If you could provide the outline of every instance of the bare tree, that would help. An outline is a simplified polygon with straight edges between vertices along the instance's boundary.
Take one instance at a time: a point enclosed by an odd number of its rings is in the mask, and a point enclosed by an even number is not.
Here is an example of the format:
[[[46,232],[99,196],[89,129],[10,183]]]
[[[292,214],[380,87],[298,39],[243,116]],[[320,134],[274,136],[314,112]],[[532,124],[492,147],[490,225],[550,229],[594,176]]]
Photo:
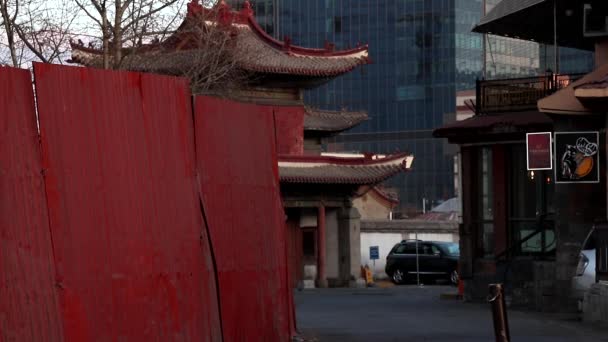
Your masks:
[[[77,4],[91,21],[92,25],[87,29],[93,29],[100,33],[103,52],[104,68],[120,69],[124,57],[123,52],[123,47],[135,47],[144,43],[144,39],[150,39],[153,35],[163,34],[174,28],[181,9],[184,8],[185,0],[75,0]]]
[[[91,59],[87,65],[96,67],[162,73],[189,78],[193,93],[226,93],[236,89],[242,88],[243,84],[251,80],[252,74],[244,70],[242,66],[248,55],[239,46],[239,35],[244,28],[221,21],[220,7],[214,5],[216,1],[206,0],[202,3],[207,9],[185,19],[185,2],[173,2],[174,5],[161,8],[157,3],[146,0],[136,0],[125,2],[118,0],[89,0],[94,9],[90,9],[81,0],[77,0],[81,8],[92,19],[97,32],[101,28],[101,58]],[[182,22],[179,35],[181,48],[177,49],[171,44],[166,45],[162,43]],[[115,14],[117,3],[121,6],[130,5],[118,15]],[[170,4],[172,0],[165,0],[164,5]],[[118,29],[117,23],[121,25]]]
[[[15,31],[15,22],[19,13],[19,0],[0,0],[0,10],[2,27],[4,28],[4,40],[6,40],[5,45],[8,49],[10,55],[10,59],[13,66],[17,67],[20,66],[18,49],[19,50],[17,39],[17,35]]]
[[[10,64],[16,67],[22,66],[26,62],[34,60],[49,63],[62,63],[67,52],[70,28],[75,18],[70,2],[50,3],[43,0],[0,0],[0,18],[3,30],[0,34],[0,40],[3,48],[0,54],[10,54]]]
[[[197,18],[187,29],[191,32],[193,52],[190,57],[190,63],[185,65],[189,66],[184,70],[184,75],[190,79],[192,91],[197,94],[206,93],[228,93],[240,89],[249,82],[253,81],[253,74],[247,71],[241,67],[251,58],[239,45],[239,29],[233,26],[223,26],[218,20],[219,13],[213,10]]]

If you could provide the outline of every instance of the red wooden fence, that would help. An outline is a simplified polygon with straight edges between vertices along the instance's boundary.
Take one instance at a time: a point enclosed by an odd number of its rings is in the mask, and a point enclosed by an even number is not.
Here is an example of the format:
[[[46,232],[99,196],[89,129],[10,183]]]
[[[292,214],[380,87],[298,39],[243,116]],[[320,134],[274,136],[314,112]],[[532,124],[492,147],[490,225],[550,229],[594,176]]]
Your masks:
[[[26,70],[0,67],[0,278],[0,341],[61,341],[63,336],[56,289],[51,237],[49,229],[45,198],[31,79],[30,73]]]
[[[278,180],[278,167],[276,158],[273,111],[273,107],[239,103],[210,97],[195,97],[195,123],[197,159],[201,189],[209,229],[216,255],[220,288],[220,299],[225,341],[288,341],[294,330],[290,287],[288,283],[286,256],[286,234]]]
[[[214,275],[210,251],[196,191],[195,153],[190,99],[186,82],[181,79],[151,75],[36,64],[34,68],[39,111],[47,196],[57,275],[58,290],[66,340],[73,341],[107,340],[152,341],[190,340],[201,341],[219,341],[221,337]]]
[[[183,79],[142,74],[34,64],[40,135],[37,128],[30,72],[0,67],[0,246],[0,341],[288,341],[295,332],[294,306],[287,270],[287,237],[279,190],[276,142],[289,149],[301,149],[301,138],[295,133],[301,128],[302,118],[268,106],[247,105],[208,97],[197,97],[195,122],[187,85]]]
[[[273,108],[276,130],[277,153],[280,154],[303,155],[304,151],[303,133],[304,127],[304,106],[274,106]]]

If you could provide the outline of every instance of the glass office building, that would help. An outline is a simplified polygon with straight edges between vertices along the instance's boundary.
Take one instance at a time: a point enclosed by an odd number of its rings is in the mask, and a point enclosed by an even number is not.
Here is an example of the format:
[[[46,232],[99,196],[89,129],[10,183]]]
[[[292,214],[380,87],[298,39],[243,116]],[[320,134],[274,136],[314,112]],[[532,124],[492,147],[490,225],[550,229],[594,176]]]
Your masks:
[[[471,29],[499,0],[376,0],[372,1],[352,0],[251,0],[258,19],[272,35],[282,38],[288,35],[295,44],[312,47],[322,47],[327,42],[334,42],[338,48],[354,47],[357,43],[368,43],[372,64],[337,79],[306,94],[306,104],[326,109],[366,110],[369,114],[370,120],[338,137],[327,145],[327,150],[384,153],[407,151],[415,154],[414,171],[391,179],[388,185],[399,189],[401,206],[404,211],[421,209],[423,199],[427,200],[427,208],[454,196],[454,170],[453,151],[443,139],[433,139],[432,130],[444,124],[446,118],[453,117],[456,110],[456,91],[474,89],[476,78],[491,78],[518,77],[533,75],[544,69],[540,62],[541,52],[538,44],[472,33]],[[242,1],[228,1],[239,7]]]
[[[278,26],[275,24],[278,23],[277,16],[277,12],[279,8],[278,0],[250,0],[250,2],[254,11],[257,22],[267,33],[278,38]],[[241,9],[244,0],[226,0],[224,1],[234,9]]]

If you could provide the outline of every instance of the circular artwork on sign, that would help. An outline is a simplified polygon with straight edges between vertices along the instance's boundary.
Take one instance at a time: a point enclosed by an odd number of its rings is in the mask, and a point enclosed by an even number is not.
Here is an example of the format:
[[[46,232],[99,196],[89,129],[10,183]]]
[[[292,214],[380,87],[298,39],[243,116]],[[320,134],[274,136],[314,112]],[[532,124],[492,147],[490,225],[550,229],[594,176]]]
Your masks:
[[[597,153],[598,149],[598,144],[590,142],[584,137],[579,137],[574,145],[567,144],[565,150],[562,156],[561,163],[562,164],[561,173],[562,178],[570,180],[575,180],[583,178],[590,174],[594,168],[594,157]]]

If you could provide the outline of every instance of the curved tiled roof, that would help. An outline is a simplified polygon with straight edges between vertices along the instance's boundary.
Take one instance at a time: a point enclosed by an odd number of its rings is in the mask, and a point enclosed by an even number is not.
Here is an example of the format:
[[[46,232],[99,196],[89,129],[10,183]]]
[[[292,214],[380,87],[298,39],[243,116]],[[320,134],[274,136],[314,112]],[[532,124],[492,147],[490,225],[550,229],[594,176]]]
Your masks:
[[[161,42],[145,45],[134,51],[125,49],[122,65],[124,69],[136,71],[159,71],[172,74],[179,74],[192,69],[192,64],[197,54],[195,45],[196,39],[196,32],[201,32],[200,26],[219,27],[230,32],[235,39],[234,52],[239,67],[245,70],[258,73],[292,75],[327,78],[336,76],[349,72],[358,66],[370,63],[367,44],[350,50],[335,51],[332,44],[328,44],[322,49],[310,49],[292,45],[289,37],[280,42],[269,36],[255,21],[249,2],[245,2],[244,8],[238,12],[233,11],[222,1],[215,10],[206,9],[195,0],[188,5],[188,13],[184,21],[172,36]],[[87,66],[100,67],[102,63],[102,50],[86,47],[82,44],[72,43],[72,61]]]
[[[368,119],[367,113],[363,112],[333,111],[315,109],[310,107],[306,107],[304,122],[304,129],[307,131],[338,132],[347,130],[355,126]]]
[[[414,157],[406,153],[402,154],[380,157],[369,156],[359,157],[301,156],[283,155],[279,156],[279,173],[281,183],[320,184],[374,185],[405,171],[410,170]]]

